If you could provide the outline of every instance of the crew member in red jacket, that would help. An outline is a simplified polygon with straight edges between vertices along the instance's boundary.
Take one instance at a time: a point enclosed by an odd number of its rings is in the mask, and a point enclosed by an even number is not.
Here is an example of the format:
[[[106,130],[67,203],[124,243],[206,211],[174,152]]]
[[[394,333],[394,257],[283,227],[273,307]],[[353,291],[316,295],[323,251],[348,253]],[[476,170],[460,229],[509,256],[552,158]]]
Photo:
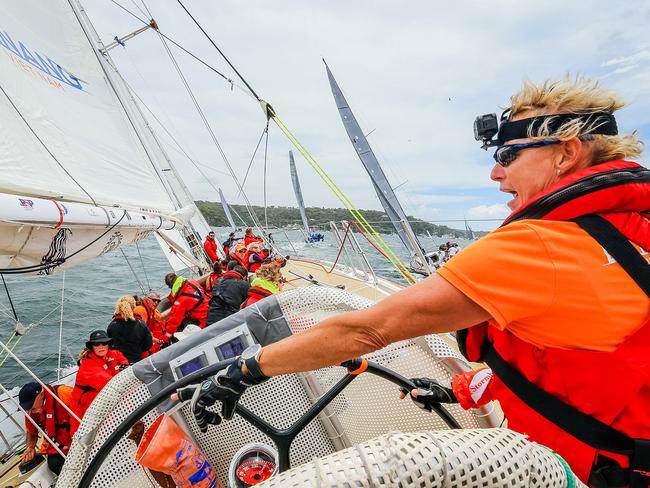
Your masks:
[[[248,270],[248,263],[246,259],[247,250],[245,245],[241,241],[236,244],[232,253],[231,254],[230,259],[235,261],[247,270]]]
[[[24,385],[19,392],[19,403],[22,409],[26,411],[28,415],[56,444],[59,450],[66,456],[71,445],[70,422],[70,414],[60,401],[69,407],[71,400],[72,387],[64,385],[46,385],[49,391],[44,389],[40,383],[31,382]],[[65,459],[53,445],[45,439],[40,446],[41,453],[47,454],[47,463],[50,470],[57,475],[61,472]],[[22,458],[22,462],[30,462],[36,454],[36,446],[39,436],[39,430],[25,417],[26,448]],[[50,391],[54,393],[57,399],[54,398]]]
[[[213,263],[218,261],[217,248],[217,244],[215,240],[215,232],[210,231],[207,236],[205,241],[203,245],[205,251]]]
[[[104,330],[96,330],[90,333],[89,339],[80,355],[80,360],[70,405],[74,413],[81,419],[92,402],[106,384],[125,367],[128,366],[128,360],[120,351],[110,349],[111,339]],[[74,436],[79,424],[72,416],[70,422],[70,437]]]
[[[174,299],[170,312],[166,328],[166,337],[170,339],[174,333],[182,329],[189,323],[195,324],[202,328],[206,327],[205,326],[209,302],[200,284],[195,280],[188,280],[182,276],[178,276],[174,273],[168,273],[165,278],[165,282],[171,289],[171,294]]]
[[[250,243],[255,242],[263,242],[263,239],[260,237],[255,235],[252,228],[247,228],[245,232],[244,241],[244,246],[247,247]]]

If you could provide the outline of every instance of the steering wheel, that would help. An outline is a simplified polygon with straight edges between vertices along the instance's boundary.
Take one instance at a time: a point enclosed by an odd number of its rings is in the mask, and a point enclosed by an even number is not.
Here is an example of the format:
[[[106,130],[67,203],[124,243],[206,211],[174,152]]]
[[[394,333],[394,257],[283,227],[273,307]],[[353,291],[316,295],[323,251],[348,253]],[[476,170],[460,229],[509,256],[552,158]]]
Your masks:
[[[324,394],[299,418],[287,429],[278,429],[239,403],[234,412],[269,437],[276,444],[278,455],[278,468],[280,473],[290,468],[290,447],[297,435],[357,377],[364,373],[373,374],[409,391],[417,387],[411,381],[399,374],[377,363],[359,357],[344,364],[348,372],[332,387]],[[133,426],[139,420],[165,400],[178,389],[193,384],[199,383],[227,367],[238,358],[233,358],[210,365],[169,385],[132,412],[104,442],[89,464],[80,481],[79,488],[88,488],[100,467],[114,446]],[[445,422],[451,429],[460,429],[460,425],[446,409],[439,404],[434,404],[432,408]]]

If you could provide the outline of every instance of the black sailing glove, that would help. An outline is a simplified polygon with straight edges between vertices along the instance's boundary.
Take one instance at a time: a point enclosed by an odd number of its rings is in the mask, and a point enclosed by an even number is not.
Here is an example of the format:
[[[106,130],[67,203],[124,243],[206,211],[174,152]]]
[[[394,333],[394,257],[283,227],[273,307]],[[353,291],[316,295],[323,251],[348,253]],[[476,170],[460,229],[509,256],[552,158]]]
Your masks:
[[[412,401],[420,408],[431,412],[434,404],[445,403],[458,403],[458,400],[454,394],[453,390],[440,384],[437,380],[424,377],[422,378],[412,378],[411,380],[417,388],[417,397],[411,396]],[[411,392],[404,388],[400,388],[401,393],[408,396]]]
[[[191,400],[190,408],[197,422],[198,427],[203,433],[207,432],[209,424],[217,425],[222,422],[222,417],[229,421],[232,417],[237,404],[247,387],[254,384],[242,373],[239,360],[230,365],[227,370],[219,372],[216,376],[203,382],[199,385],[195,385],[177,390],[180,401]],[[207,410],[207,407],[214,405],[218,401],[222,402],[221,415]]]

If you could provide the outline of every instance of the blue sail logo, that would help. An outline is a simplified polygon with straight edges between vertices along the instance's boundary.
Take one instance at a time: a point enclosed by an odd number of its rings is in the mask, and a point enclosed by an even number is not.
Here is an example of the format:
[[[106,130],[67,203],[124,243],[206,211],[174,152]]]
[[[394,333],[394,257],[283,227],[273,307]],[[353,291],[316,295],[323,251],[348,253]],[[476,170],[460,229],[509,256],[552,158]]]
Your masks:
[[[55,80],[77,89],[83,90],[81,82],[77,77],[70,73],[48,57],[40,54],[35,51],[31,51],[20,41],[16,44],[9,34],[5,31],[0,30],[0,44],[12,54],[19,58],[19,60],[15,60],[16,64],[22,61],[28,64],[29,66],[20,66],[27,69],[31,66],[39,70]]]

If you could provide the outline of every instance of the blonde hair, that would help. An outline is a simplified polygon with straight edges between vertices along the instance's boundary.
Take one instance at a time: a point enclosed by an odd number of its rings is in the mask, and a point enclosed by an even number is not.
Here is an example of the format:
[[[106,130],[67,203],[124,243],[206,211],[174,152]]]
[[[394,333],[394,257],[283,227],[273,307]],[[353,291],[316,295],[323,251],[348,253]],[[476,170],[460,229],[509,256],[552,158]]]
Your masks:
[[[132,295],[124,295],[117,300],[115,308],[115,314],[120,315],[127,320],[133,320],[134,318],[133,308],[135,308],[135,300]]]
[[[277,284],[281,283],[283,279],[283,276],[280,270],[280,265],[276,263],[271,263],[260,266],[255,273],[256,277],[270,281]]]
[[[89,349],[86,347],[84,347],[80,353],[78,359],[81,360],[87,357],[91,351],[91,349]]]
[[[625,102],[612,92],[601,87],[598,82],[582,76],[571,77],[567,75],[563,80],[547,80],[538,84],[528,81],[524,81],[522,89],[511,97],[511,117],[526,112],[534,112],[530,116],[554,114],[577,114],[612,113],[624,106]],[[600,135],[589,135],[604,122],[596,120],[576,119],[565,122],[553,133],[549,127],[550,118],[540,125],[529,128],[528,136],[536,140],[552,138],[564,141],[583,136],[583,142],[587,142],[590,152],[590,166],[613,160],[639,157],[643,150],[643,142],[637,137],[636,133],[612,136]]]

